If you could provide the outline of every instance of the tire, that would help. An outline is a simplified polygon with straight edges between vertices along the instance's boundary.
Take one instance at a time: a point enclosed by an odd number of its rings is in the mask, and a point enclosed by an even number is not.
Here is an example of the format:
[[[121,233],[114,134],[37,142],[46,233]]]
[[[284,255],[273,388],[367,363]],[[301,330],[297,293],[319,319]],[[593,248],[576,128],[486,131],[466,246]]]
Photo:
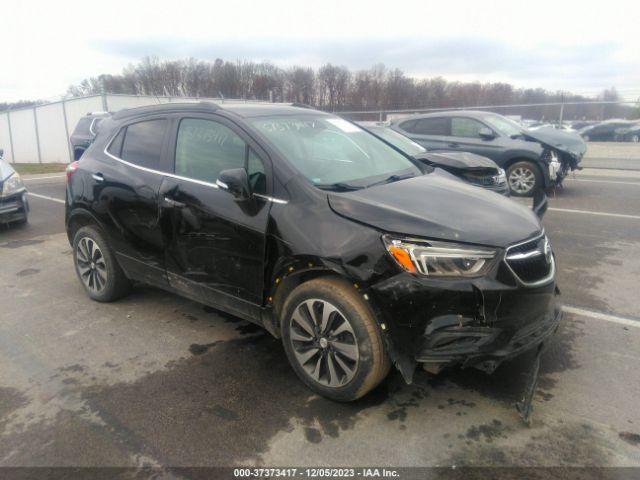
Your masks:
[[[519,197],[525,197],[532,196],[538,189],[542,188],[543,182],[542,174],[537,166],[531,162],[527,161],[518,161],[509,166],[507,170],[507,179],[510,189],[511,195]]]
[[[380,328],[371,309],[351,284],[341,278],[325,277],[306,282],[295,288],[285,301],[280,322],[283,343],[289,362],[300,379],[313,391],[332,400],[347,402],[360,398],[377,386],[388,375],[390,364]],[[322,317],[326,308],[331,308],[324,333],[319,332],[322,328]],[[314,310],[316,322],[309,314]]]
[[[100,302],[112,302],[126,295],[131,290],[131,283],[118,264],[112,251],[100,230],[92,225],[81,227],[75,234],[73,240],[73,257],[75,269],[81,284],[90,298]]]

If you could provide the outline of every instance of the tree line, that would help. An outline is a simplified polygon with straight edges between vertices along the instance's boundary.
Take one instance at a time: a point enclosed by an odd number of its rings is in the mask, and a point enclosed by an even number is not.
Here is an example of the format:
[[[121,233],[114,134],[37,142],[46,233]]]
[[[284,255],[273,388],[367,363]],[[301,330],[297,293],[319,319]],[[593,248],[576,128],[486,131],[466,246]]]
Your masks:
[[[589,102],[595,99],[565,92],[552,92],[541,88],[529,89],[516,88],[508,83],[493,83],[448,81],[441,77],[420,79],[408,76],[398,69],[391,69],[379,64],[365,70],[352,71],[346,67],[328,63],[316,69],[303,66],[282,68],[266,62],[216,60],[212,62],[194,59],[162,61],[155,57],[146,57],[138,63],[125,68],[120,75],[104,74],[86,79],[68,89],[68,95],[79,96],[103,93],[164,96],[215,97],[282,102],[299,102],[329,111],[417,109],[424,108],[455,108],[488,105],[503,105],[571,102]],[[590,118],[597,119],[621,116],[640,116],[640,111],[621,105],[582,105],[564,107],[564,119]],[[501,113],[536,119],[557,119],[559,111],[557,106],[494,109]],[[614,88],[603,92],[597,99],[617,101],[619,98]]]

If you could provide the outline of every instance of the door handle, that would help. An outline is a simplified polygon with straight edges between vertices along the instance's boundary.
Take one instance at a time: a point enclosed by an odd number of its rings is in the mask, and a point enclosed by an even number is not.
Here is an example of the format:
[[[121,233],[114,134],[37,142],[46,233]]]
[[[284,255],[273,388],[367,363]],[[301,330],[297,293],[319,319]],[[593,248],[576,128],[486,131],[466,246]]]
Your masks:
[[[186,204],[165,196],[163,200],[164,204],[171,207],[178,208],[182,208],[186,206]]]
[[[92,173],[92,177],[95,181],[99,182],[103,182],[104,181],[104,177],[102,173],[94,173],[93,175]]]
[[[454,148],[458,148],[461,146],[457,143],[449,143],[448,146]]]

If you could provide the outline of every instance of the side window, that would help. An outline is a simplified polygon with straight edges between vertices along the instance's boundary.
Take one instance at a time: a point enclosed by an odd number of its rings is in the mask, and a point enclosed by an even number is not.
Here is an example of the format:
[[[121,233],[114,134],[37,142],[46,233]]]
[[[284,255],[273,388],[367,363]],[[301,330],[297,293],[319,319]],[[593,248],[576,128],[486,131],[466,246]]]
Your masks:
[[[264,166],[257,154],[251,150],[244,140],[229,128],[221,123],[212,120],[187,118],[180,121],[177,138],[175,160],[175,174],[182,176],[211,183],[215,183],[221,171],[236,168],[246,168],[253,193],[266,193],[266,178]]]
[[[413,133],[424,135],[429,135],[444,136],[449,135],[449,118],[445,117],[440,117],[438,118],[423,118],[417,120],[411,131]]]
[[[108,148],[107,147],[107,152],[119,158],[121,157],[122,146],[125,134],[126,128],[122,128],[111,142]]]
[[[416,120],[410,120],[399,124],[400,128],[404,130],[405,131],[413,133],[413,129],[416,123]]]
[[[476,120],[469,118],[457,117],[453,117],[451,123],[451,135],[457,137],[480,138],[479,132],[482,128],[486,128],[483,124]]]
[[[140,166],[156,170],[160,170],[161,153],[164,137],[167,127],[167,120],[163,119],[157,119],[135,123],[127,126],[122,146],[121,157],[122,159]]]

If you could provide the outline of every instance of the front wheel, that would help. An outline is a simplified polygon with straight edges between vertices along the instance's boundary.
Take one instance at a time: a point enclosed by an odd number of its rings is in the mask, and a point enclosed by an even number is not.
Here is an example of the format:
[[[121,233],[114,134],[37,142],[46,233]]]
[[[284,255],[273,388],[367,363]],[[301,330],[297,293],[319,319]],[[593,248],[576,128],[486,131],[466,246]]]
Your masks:
[[[519,161],[508,167],[507,174],[507,178],[510,190],[512,195],[523,197],[530,196],[541,187],[542,189],[542,176],[540,170],[532,163],[528,161]]]
[[[370,308],[350,283],[338,278],[326,277],[303,283],[292,292],[285,302],[281,319],[282,341],[289,361],[299,378],[316,393],[336,401],[353,401],[363,396],[379,384],[388,374],[390,366],[380,328]]]

